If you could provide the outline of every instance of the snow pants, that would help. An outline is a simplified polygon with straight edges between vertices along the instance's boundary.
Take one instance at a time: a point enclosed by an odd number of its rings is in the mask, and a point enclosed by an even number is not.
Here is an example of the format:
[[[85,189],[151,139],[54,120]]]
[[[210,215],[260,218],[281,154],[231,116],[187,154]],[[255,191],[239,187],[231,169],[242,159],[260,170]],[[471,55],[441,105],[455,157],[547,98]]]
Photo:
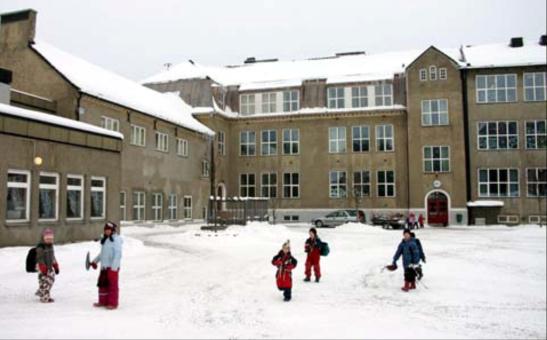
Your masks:
[[[119,303],[119,271],[114,271],[110,269],[105,269],[101,271],[99,279],[99,294],[99,304],[104,306],[108,306],[117,307]]]
[[[320,252],[315,250],[308,253],[308,254],[305,265],[305,275],[308,279],[309,278],[311,277],[312,267],[316,278],[320,278],[321,276],[320,263]]]
[[[39,297],[41,302],[47,302],[51,299],[50,293],[52,288],[55,281],[55,272],[51,270],[47,274],[39,273],[38,278],[39,284],[39,288],[36,294]]]
[[[409,282],[414,283],[416,279],[416,273],[415,269],[411,268],[405,268],[404,274],[404,278],[406,282]]]

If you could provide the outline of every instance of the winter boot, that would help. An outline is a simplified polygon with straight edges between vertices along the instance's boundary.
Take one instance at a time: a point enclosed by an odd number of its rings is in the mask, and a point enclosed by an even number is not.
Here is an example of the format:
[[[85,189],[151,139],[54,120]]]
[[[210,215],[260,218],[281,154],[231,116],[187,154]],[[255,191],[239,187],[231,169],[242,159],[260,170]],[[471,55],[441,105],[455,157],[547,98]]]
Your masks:
[[[416,281],[412,281],[411,283],[410,281],[410,288],[411,290],[415,290],[416,288]]]
[[[107,306],[99,303],[94,303],[93,306],[94,307],[98,308],[105,307]]]
[[[304,282],[310,282],[311,281],[310,277],[305,277]]]
[[[106,309],[110,310],[114,310],[117,309],[117,306],[108,305],[107,304]]]
[[[411,286],[410,283],[411,282],[405,281],[404,287],[401,288],[402,291],[407,292],[409,291]]]
[[[315,282],[318,283],[320,282],[320,277],[316,277]]]

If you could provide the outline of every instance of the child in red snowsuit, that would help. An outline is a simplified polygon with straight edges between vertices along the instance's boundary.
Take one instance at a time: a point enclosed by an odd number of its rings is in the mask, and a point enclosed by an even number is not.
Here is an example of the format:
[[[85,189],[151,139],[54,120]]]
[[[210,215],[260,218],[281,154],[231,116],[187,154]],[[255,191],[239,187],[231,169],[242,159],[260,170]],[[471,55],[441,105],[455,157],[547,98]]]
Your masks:
[[[310,282],[312,267],[315,275],[315,281],[318,283],[321,277],[320,262],[322,242],[317,236],[317,231],[315,228],[311,228],[309,232],[310,237],[306,240],[305,245],[305,252],[307,253],[307,257],[305,265],[305,277],[304,282]]]
[[[284,297],[284,301],[289,302],[292,297],[292,271],[297,265],[297,260],[291,255],[290,248],[290,241],[288,241],[283,244],[282,249],[272,260],[272,264],[278,268],[276,275],[276,280],[277,286],[279,290],[283,291]]]

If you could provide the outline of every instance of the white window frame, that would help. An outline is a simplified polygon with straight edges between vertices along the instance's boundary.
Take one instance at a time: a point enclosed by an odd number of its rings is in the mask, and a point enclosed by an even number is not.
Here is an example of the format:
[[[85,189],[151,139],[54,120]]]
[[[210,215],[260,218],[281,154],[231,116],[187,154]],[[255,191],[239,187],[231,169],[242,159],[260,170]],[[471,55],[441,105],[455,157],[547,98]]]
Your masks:
[[[421,122],[422,126],[444,126],[449,125],[449,115],[448,100],[443,98],[439,99],[423,100],[421,102]],[[438,116],[437,123],[433,123],[433,117]],[[433,106],[435,106],[438,108],[434,111]]]
[[[443,67],[442,67],[438,69],[439,80],[447,80],[448,73],[447,72],[447,68]]]
[[[300,94],[298,90],[287,90],[282,92],[283,100],[283,112],[294,112],[299,110],[300,108]]]
[[[375,138],[376,142],[376,151],[381,152],[395,152],[395,133],[393,124],[382,124],[380,125],[376,125],[376,134]],[[385,136],[389,130],[389,127],[391,132],[391,137]],[[387,148],[388,141],[391,141],[391,149]],[[381,142],[383,140],[384,150],[381,150]]]
[[[152,215],[153,221],[155,221],[159,222],[163,221],[163,193],[154,192],[151,194],[152,202],[152,206],[151,204],[152,211]]]
[[[101,116],[101,127],[103,128],[111,131],[120,132],[120,120],[106,116]]]
[[[261,94],[261,99],[262,99],[261,103],[262,113],[276,113],[277,111],[277,92],[265,92]]]
[[[419,80],[423,82],[424,82],[428,80],[428,76],[427,69],[425,68],[423,68],[419,70]]]
[[[391,198],[396,197],[396,175],[395,170],[378,170],[376,173],[377,190],[376,193],[377,197]],[[388,175],[387,177],[389,171],[393,173],[393,182],[389,182],[387,181]],[[385,182],[380,182],[380,173],[384,173]],[[391,186],[393,187],[393,195],[388,194],[390,185]],[[380,187],[384,187],[384,191],[385,195],[380,195]]]
[[[545,150],[547,147],[547,120],[530,120],[525,122],[525,148],[528,150]],[[543,123],[545,131],[544,133],[538,133],[538,123]],[[539,147],[538,139],[542,137],[546,140],[545,142],[545,147]],[[532,134],[528,132],[528,124],[533,123],[534,130]],[[528,143],[529,137],[532,137],[534,142],[534,147],[530,147]]]
[[[524,101],[529,102],[539,102],[547,100],[547,72],[525,72],[523,75],[523,83]],[[537,85],[536,78],[537,75],[543,76],[543,86]],[[527,85],[526,78],[532,76],[532,85]],[[527,91],[527,90],[531,89],[533,93],[532,98],[529,97]],[[543,98],[538,98],[537,90],[539,89],[543,96]],[[540,90],[543,89],[543,91]]]
[[[329,198],[338,199],[344,198],[348,197],[348,185],[347,172],[342,170],[331,170],[328,175],[329,175]],[[334,175],[334,181],[332,180]],[[343,188],[344,192],[341,192]],[[342,179],[344,180],[342,183]]]
[[[513,73],[509,73],[505,74],[487,74],[477,75],[475,80],[476,92],[476,102],[479,104],[508,103],[518,102],[518,78],[517,74]],[[509,77],[514,77],[515,83],[514,87],[510,87],[507,85]],[[505,87],[498,87],[498,82],[500,76],[504,78]],[[494,91],[495,95],[495,99],[491,101],[488,98],[488,91]],[[514,91],[515,96],[514,100],[508,100],[508,94],[510,90]],[[498,99],[499,90],[505,92],[505,100]],[[489,89],[488,85],[489,79],[494,79],[494,87]],[[479,87],[479,80],[484,78],[485,87]],[[484,100],[480,100],[480,93],[484,93]]]
[[[31,207],[30,202],[31,202],[30,198],[32,190],[31,189],[31,172],[26,170],[22,170],[8,169],[7,174],[22,175],[26,175],[26,182],[11,182],[7,181],[7,176],[6,179],[6,188],[25,189],[26,193],[25,194],[25,219],[7,219],[7,199],[6,202],[6,222],[11,223],[30,222],[30,211]]]
[[[218,131],[217,134],[218,152],[221,156],[225,156],[226,154],[226,147],[225,132],[223,131]]]
[[[207,178],[210,176],[210,165],[208,160],[202,160],[202,177]]]
[[[257,186],[256,177],[255,173],[241,173],[239,176],[239,193],[240,197],[256,197],[257,196],[256,189]],[[253,189],[253,193],[255,193],[251,196],[249,195],[250,191],[250,189]],[[250,184],[250,180],[252,176],[253,180],[253,184]],[[245,184],[243,184],[243,176],[245,176]],[[242,193],[245,188],[246,194]]]
[[[282,154],[285,155],[299,155],[300,153],[300,130],[297,128],[286,128],[282,129]],[[289,153],[285,152],[285,147],[287,144],[289,148]],[[293,139],[293,132],[296,132],[296,139]],[[296,144],[296,152],[293,151],[293,146],[295,146]],[[286,131],[288,134],[288,140],[286,137]]]
[[[285,172],[284,171],[282,181],[283,179],[282,186],[282,197],[285,199],[299,199],[301,195],[300,189],[300,185],[301,181],[299,172]],[[298,179],[298,183],[294,185],[294,180],[293,175],[295,175],[295,173]],[[295,187],[297,190],[298,195],[295,196],[293,190]],[[289,188],[289,195],[286,195],[285,190],[285,188]],[[289,175],[289,181],[286,181],[286,175]]]
[[[247,157],[251,157],[256,155],[256,132],[251,130],[247,130],[243,131],[240,131],[240,150],[239,152],[240,156]],[[242,153],[243,146],[247,146],[247,153],[245,154]],[[243,135],[247,135],[247,142],[243,143]],[[254,151],[251,154],[249,151],[251,146],[252,146]],[[251,137],[250,139],[251,133],[254,137],[251,142]]]
[[[423,173],[446,173],[450,172],[451,167],[450,160],[450,147],[445,145],[428,145],[423,147]],[[435,162],[439,162],[440,169],[439,171],[435,171]],[[437,148],[439,152],[439,158],[434,157],[434,152]],[[429,162],[431,165],[431,169],[429,172],[427,169],[427,165]],[[426,157],[426,150],[429,149],[430,157]],[[447,157],[443,157],[443,150],[446,150]],[[442,163],[446,161],[447,167],[445,170]]]
[[[511,198],[520,197],[520,172],[518,168],[477,168],[477,189],[478,197],[485,198]],[[499,180],[500,174],[500,170],[507,170],[507,181],[502,182]],[[498,195],[492,195],[490,192],[490,185],[492,184],[497,185],[498,191]],[[497,173],[498,181],[496,182],[490,180],[490,171],[495,170]],[[507,185],[507,195],[499,195],[501,185]],[[480,175],[481,171],[487,171],[487,181],[482,183]],[[517,195],[511,195],[511,185],[517,184]],[[516,171],[517,177],[516,175],[517,181],[511,181],[511,171]],[[481,194],[481,185],[486,185],[487,190],[487,194]]]
[[[133,221],[145,221],[146,219],[146,192],[144,191],[138,191],[138,190],[132,192],[132,204],[133,202],[132,209],[132,217]],[[135,211],[136,209],[139,216],[135,216]],[[140,216],[141,214],[141,208],[142,210],[142,216]],[[137,200],[136,201],[135,196],[137,196]]]
[[[161,131],[157,131],[155,132],[156,150],[161,152],[168,153],[169,151],[169,136],[167,133],[159,132]]]
[[[335,127],[329,127],[328,132],[328,139],[329,143],[328,148],[330,154],[345,153],[347,152],[346,126],[337,126]]]
[[[345,108],[346,105],[345,100],[345,88],[343,87],[328,87],[327,90],[327,104],[329,109],[341,109]]]
[[[44,222],[59,221],[59,192],[60,184],[59,186],[60,177],[58,173],[48,172],[40,172],[38,180],[39,188],[39,193],[41,189],[48,190],[55,190],[55,214],[53,218],[38,218],[38,222]],[[55,178],[55,184],[44,184],[40,183],[41,176]],[[40,206],[40,202],[38,200],[38,207]]]
[[[68,191],[80,191],[80,208],[79,206],[80,217],[70,217],[66,216],[66,221],[76,221],[83,220],[85,215],[84,214],[85,199],[84,182],[84,175],[78,175],[68,174],[66,177],[66,200],[67,198],[66,214],[68,214]],[[73,185],[69,185],[68,182],[69,179],[76,179],[80,180],[80,186]]]
[[[383,82],[378,84],[377,83],[374,87],[375,97],[375,105],[373,106],[381,106],[379,107],[388,106],[392,106],[393,104],[393,83]],[[389,89],[389,93],[385,93],[388,91],[385,91]]]
[[[126,221],[127,219],[127,194],[125,191],[121,191],[120,194],[120,220],[122,221]],[[123,201],[122,199],[123,196]],[[122,212],[123,209],[123,214]]]
[[[265,172],[261,173],[261,197],[273,198],[277,198],[278,196],[278,185],[277,172]],[[275,184],[272,184],[272,178],[275,178]],[[264,182],[265,177],[266,175],[267,180],[267,184],[265,180]],[[273,195],[271,194],[274,193]]]
[[[353,181],[352,185],[354,195],[357,191],[356,189],[360,190],[359,191],[358,197],[367,197],[371,196],[371,174],[369,170],[359,170],[353,172],[352,181]],[[359,180],[356,180],[356,175],[359,174]],[[365,177],[368,177],[368,181],[364,181]]]
[[[132,124],[131,125],[131,145],[142,147],[146,147],[146,128],[138,125]]]
[[[189,151],[188,144],[188,140],[181,138],[177,138],[177,155],[181,157],[188,157],[188,149]]]
[[[547,168],[531,167],[529,167],[525,169],[526,171],[526,182],[527,186],[526,187],[527,197],[532,198],[547,198],[547,188],[545,190],[545,195],[543,195],[535,194],[537,195],[530,194],[530,190],[529,190],[531,185],[535,186],[537,194],[541,190],[539,190],[540,186],[545,186],[547,187],[547,180],[543,181],[542,182],[539,178],[539,171],[544,169],[547,173]],[[529,171],[531,170],[535,172],[536,181],[530,181]]]
[[[370,127],[367,125],[361,125],[357,126],[352,126],[352,137],[351,148],[352,152],[357,153],[369,152],[370,150]],[[354,146],[355,146],[354,142],[358,142],[361,150],[355,150]],[[356,137],[356,129],[358,129],[359,133],[359,137]],[[365,142],[367,142],[366,146],[367,144],[366,151],[364,148]],[[367,137],[363,137],[366,131],[366,133]]]
[[[518,121],[482,121],[477,123],[477,150],[482,151],[497,151],[518,150],[520,141],[519,140],[519,132]],[[506,128],[506,134],[499,134],[499,129],[501,124],[505,124]],[[497,147],[492,149],[490,146],[490,138],[495,138]],[[489,127],[491,124],[495,124],[496,130],[496,134],[490,134],[490,130]],[[481,135],[480,133],[481,125],[486,125],[486,135]],[[514,123],[515,125],[515,133],[509,133],[509,126]],[[507,147],[503,148],[499,148],[500,140],[505,140],[505,141]],[[516,139],[516,147],[510,147],[510,142],[512,139]],[[481,140],[486,140],[486,148],[481,147]]]
[[[519,223],[519,216],[517,215],[498,215],[497,218],[497,222],[501,224],[515,224]]]
[[[168,195],[168,219],[172,221],[178,220],[177,219],[178,207],[177,205],[178,199],[176,194],[173,193]]]
[[[436,81],[438,77],[437,76],[437,67],[435,65],[431,65],[430,67],[429,65],[429,80],[434,81]]]
[[[191,195],[185,195],[183,198],[183,214],[184,220],[192,220],[193,216],[193,200]],[[189,201],[189,205],[187,204]]]
[[[261,130],[260,134],[261,136],[261,156],[274,156],[278,154],[278,151],[277,130],[273,129],[270,129],[266,130]],[[271,133],[273,133],[274,139],[273,141],[271,138]],[[264,140],[265,135],[266,133],[267,139],[268,140]],[[275,148],[271,149],[272,145]]]
[[[362,86],[355,86],[351,87],[351,104],[352,108],[361,108],[368,107],[369,103],[368,86],[364,85]]]
[[[255,94],[240,94],[240,114],[245,116],[248,115],[252,115],[256,113],[256,101]]]
[[[104,220],[106,217],[106,213],[107,191],[107,182],[106,177],[98,176],[91,176],[90,183],[90,192],[102,192],[103,194],[103,203],[102,212],[103,212],[102,216],[94,216],[96,217],[91,216],[91,205],[92,200],[90,200],[90,219],[95,220]],[[94,187],[92,184],[93,181],[101,181],[103,182],[103,186],[99,188],[100,187]]]

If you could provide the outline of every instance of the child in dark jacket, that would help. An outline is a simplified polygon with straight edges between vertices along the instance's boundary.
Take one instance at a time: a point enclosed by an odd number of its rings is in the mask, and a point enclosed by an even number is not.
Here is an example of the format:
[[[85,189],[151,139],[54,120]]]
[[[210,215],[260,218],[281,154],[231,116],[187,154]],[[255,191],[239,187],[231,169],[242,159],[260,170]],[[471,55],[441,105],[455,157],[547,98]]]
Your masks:
[[[323,244],[321,240],[318,236],[316,228],[311,228],[309,231],[309,237],[305,243],[305,252],[307,253],[307,257],[305,265],[305,282],[310,282],[311,280],[312,268],[315,276],[315,282],[319,282],[322,274],[321,273],[320,265],[321,249]]]
[[[55,301],[50,297],[51,290],[55,281],[55,276],[59,274],[59,266],[55,257],[53,244],[54,242],[54,233],[52,229],[47,228],[42,231],[42,237],[40,242],[36,248],[36,260],[38,273],[39,288],[36,293],[42,303],[52,303]]]
[[[396,263],[401,256],[403,257],[404,276],[405,284],[401,289],[406,292],[412,289],[416,289],[416,273],[415,269],[418,265],[419,261],[419,252],[416,243],[412,238],[411,233],[409,229],[405,229],[403,233],[403,240],[399,245],[397,250],[393,258],[393,263],[392,265],[396,267]]]
[[[272,264],[277,267],[276,280],[277,286],[279,290],[283,291],[284,299],[287,302],[291,300],[292,296],[292,271],[297,265],[297,260],[291,255],[290,248],[290,241],[288,240],[283,244],[282,248],[276,256],[272,260]]]
[[[413,233],[412,231],[411,236],[415,242],[419,253],[419,257],[422,262],[426,264],[426,259],[422,244],[420,240],[421,239],[416,238],[416,236],[414,232]],[[423,278],[423,270],[421,264],[420,264],[415,268],[417,276],[417,279],[420,280]]]

